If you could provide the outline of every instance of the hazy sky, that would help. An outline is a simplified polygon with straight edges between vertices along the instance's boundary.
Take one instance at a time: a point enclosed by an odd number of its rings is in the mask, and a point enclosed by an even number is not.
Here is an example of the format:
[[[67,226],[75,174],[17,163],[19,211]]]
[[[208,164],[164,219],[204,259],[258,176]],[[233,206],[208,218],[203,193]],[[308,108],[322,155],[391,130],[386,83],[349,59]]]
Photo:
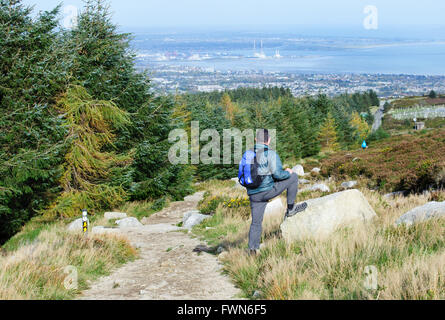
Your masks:
[[[368,5],[374,5],[378,10],[378,17],[379,27],[396,26],[400,28],[407,26],[424,26],[445,27],[445,1],[441,0],[317,0],[175,0],[110,0],[111,6],[114,13],[114,21],[122,27],[174,27],[181,26],[188,27],[209,26],[304,25],[309,27],[338,26],[354,26],[361,27],[366,16],[363,9]],[[59,0],[24,0],[24,4],[34,4],[37,10],[45,10],[50,9],[63,1]],[[71,5],[82,8],[82,0],[64,0],[63,6]]]

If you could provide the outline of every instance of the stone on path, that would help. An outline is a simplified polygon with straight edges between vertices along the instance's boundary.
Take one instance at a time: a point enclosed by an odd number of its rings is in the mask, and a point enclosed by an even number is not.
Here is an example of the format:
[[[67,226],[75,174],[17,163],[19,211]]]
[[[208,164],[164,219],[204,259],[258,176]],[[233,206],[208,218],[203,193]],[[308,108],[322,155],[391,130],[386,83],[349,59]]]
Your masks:
[[[119,228],[134,227],[140,227],[144,225],[137,219],[133,217],[129,217],[127,218],[121,219],[116,221],[116,225],[117,223],[119,226]]]
[[[362,224],[376,216],[375,212],[361,192],[355,189],[345,191],[332,194],[321,198],[311,199],[306,201],[308,206],[306,210],[286,219],[281,225],[282,237],[288,241],[299,240],[309,238],[316,239],[326,237],[337,229],[342,226],[350,226],[358,223]]]
[[[106,228],[103,226],[96,226],[92,228],[91,231],[92,234],[101,234],[110,233],[114,233],[120,230],[116,229],[117,228]]]
[[[184,201],[189,202],[198,202],[203,199],[204,193],[204,191],[200,192],[196,192],[195,194],[184,197]]]
[[[184,214],[183,222],[183,226],[182,227],[186,229],[191,229],[195,226],[199,224],[206,219],[210,218],[210,216],[208,215],[204,215],[199,213],[199,211],[190,211]]]

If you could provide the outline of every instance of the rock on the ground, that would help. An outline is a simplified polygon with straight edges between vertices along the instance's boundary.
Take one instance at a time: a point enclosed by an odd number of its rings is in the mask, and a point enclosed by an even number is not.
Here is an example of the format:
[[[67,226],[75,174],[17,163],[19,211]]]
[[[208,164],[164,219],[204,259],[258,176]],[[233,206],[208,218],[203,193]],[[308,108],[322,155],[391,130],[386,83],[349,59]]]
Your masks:
[[[129,217],[127,218],[121,219],[116,221],[116,224],[118,224],[120,228],[131,227],[138,227],[143,226],[141,222],[139,222],[139,220],[133,217]]]
[[[413,209],[404,214],[396,221],[396,225],[404,224],[408,226],[434,218],[445,217],[445,201],[441,202],[433,202],[428,203],[424,205]]]
[[[342,187],[346,189],[349,189],[355,187],[357,185],[357,181],[346,181],[348,182],[344,182],[341,184],[341,188]]]
[[[321,169],[317,167],[315,167],[310,171],[316,174],[320,174],[319,173]]]
[[[238,177],[234,177],[236,178],[233,178],[230,180],[235,182],[235,186],[233,186],[237,189],[244,189],[244,188],[239,182]]]
[[[108,220],[115,219],[122,219],[127,217],[127,214],[122,212],[105,212],[104,214],[104,218]]]
[[[228,253],[227,251],[224,251],[218,255],[218,260],[221,261],[222,261],[227,257]]]
[[[198,210],[190,210],[192,211],[188,211],[184,213],[182,223],[183,221],[183,225],[185,224],[188,219],[189,219],[191,215],[196,214],[200,214],[200,211]]]
[[[103,226],[96,226],[92,228],[91,231],[93,234],[97,234],[112,233],[117,231],[117,229],[113,228],[106,228]]]
[[[280,198],[276,198],[268,203],[265,209],[265,210],[264,216],[269,216],[283,213],[284,207],[282,202]]]
[[[136,243],[131,243],[131,244],[135,249],[139,249],[143,247],[144,244],[140,242],[134,242]]]
[[[298,180],[299,184],[308,184],[311,182],[309,180],[305,179],[300,179]]]
[[[324,184],[316,184],[312,186],[308,189],[311,191],[317,191],[326,192],[330,192],[330,188]]]
[[[184,223],[183,221],[183,228],[190,229],[199,224],[206,219],[210,218],[210,216],[209,215],[205,215],[198,213],[192,213],[188,215],[187,220],[186,218]]]
[[[83,227],[82,218],[78,218],[72,222],[67,226],[67,230],[71,232],[81,232]]]
[[[295,173],[299,176],[303,176],[305,175],[303,166],[301,165],[297,165],[293,167],[292,170]]]
[[[397,197],[398,196],[403,196],[405,195],[405,191],[395,191],[397,192],[392,192],[384,195],[383,197],[388,199]]]
[[[196,192],[195,194],[184,197],[184,201],[189,202],[198,202],[202,200],[204,195],[204,191],[200,191],[202,192]]]
[[[362,224],[376,216],[374,211],[362,193],[356,189],[344,191],[332,194],[324,197],[307,200],[307,206],[306,210],[286,219],[281,225],[282,237],[288,241],[310,238],[316,239],[326,237],[340,227],[357,224]]]

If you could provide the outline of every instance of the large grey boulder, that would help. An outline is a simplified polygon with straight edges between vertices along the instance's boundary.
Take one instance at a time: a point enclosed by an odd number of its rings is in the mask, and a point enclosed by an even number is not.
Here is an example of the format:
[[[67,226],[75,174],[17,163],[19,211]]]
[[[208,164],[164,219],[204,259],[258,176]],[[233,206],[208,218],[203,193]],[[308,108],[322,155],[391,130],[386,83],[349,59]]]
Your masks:
[[[206,219],[210,218],[210,216],[209,215],[205,215],[195,212],[189,212],[184,215],[183,224],[183,228],[187,229],[191,229],[195,226],[201,223]]]
[[[127,215],[126,213],[118,212],[105,212],[104,214],[104,218],[108,220],[117,219],[122,219],[127,217]]]
[[[357,181],[346,181],[348,182],[344,182],[341,184],[341,188],[342,187],[345,189],[349,189],[355,187],[357,185]]]
[[[141,222],[139,222],[139,220],[133,217],[129,217],[127,218],[121,219],[116,221],[116,224],[118,224],[119,228],[136,227],[138,227],[143,226]]]
[[[185,214],[184,212],[183,219],[183,226],[190,217],[190,216],[194,214],[200,214],[200,211],[198,210],[193,210],[189,211],[188,210]]]
[[[310,191],[317,191],[326,192],[330,192],[330,188],[324,184],[319,183],[321,184],[316,184],[310,187],[309,188]]]
[[[264,215],[266,216],[282,214],[284,209],[283,203],[282,202],[280,198],[276,198],[268,203],[266,206]]]
[[[317,239],[322,238],[327,236],[342,226],[349,226],[357,224],[362,224],[376,216],[374,211],[362,193],[359,190],[354,189],[332,194],[324,197],[307,200],[307,206],[306,210],[286,219],[281,225],[282,236],[288,241],[300,240],[308,238]]]
[[[396,225],[404,224],[408,226],[434,218],[445,217],[445,201],[441,202],[430,202],[422,206],[417,207],[411,210],[404,214],[396,221]]]
[[[292,170],[295,173],[299,176],[303,176],[305,175],[303,166],[301,165],[297,165],[293,167]]]
[[[67,226],[67,230],[71,232],[81,232],[83,227],[82,218],[78,218],[72,222]]]

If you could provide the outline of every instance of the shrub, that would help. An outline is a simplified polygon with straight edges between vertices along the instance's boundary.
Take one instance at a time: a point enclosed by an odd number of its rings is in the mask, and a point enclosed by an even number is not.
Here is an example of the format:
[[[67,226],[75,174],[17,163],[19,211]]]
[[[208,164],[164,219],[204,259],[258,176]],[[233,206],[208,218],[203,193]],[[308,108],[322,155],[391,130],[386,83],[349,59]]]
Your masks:
[[[380,128],[370,134],[366,139],[368,143],[376,141],[385,139],[391,136],[390,135],[388,132],[386,132],[381,126]]]
[[[226,202],[227,201],[226,197],[214,196],[201,200],[199,204],[198,203],[198,208],[202,214],[214,214],[219,205]]]

